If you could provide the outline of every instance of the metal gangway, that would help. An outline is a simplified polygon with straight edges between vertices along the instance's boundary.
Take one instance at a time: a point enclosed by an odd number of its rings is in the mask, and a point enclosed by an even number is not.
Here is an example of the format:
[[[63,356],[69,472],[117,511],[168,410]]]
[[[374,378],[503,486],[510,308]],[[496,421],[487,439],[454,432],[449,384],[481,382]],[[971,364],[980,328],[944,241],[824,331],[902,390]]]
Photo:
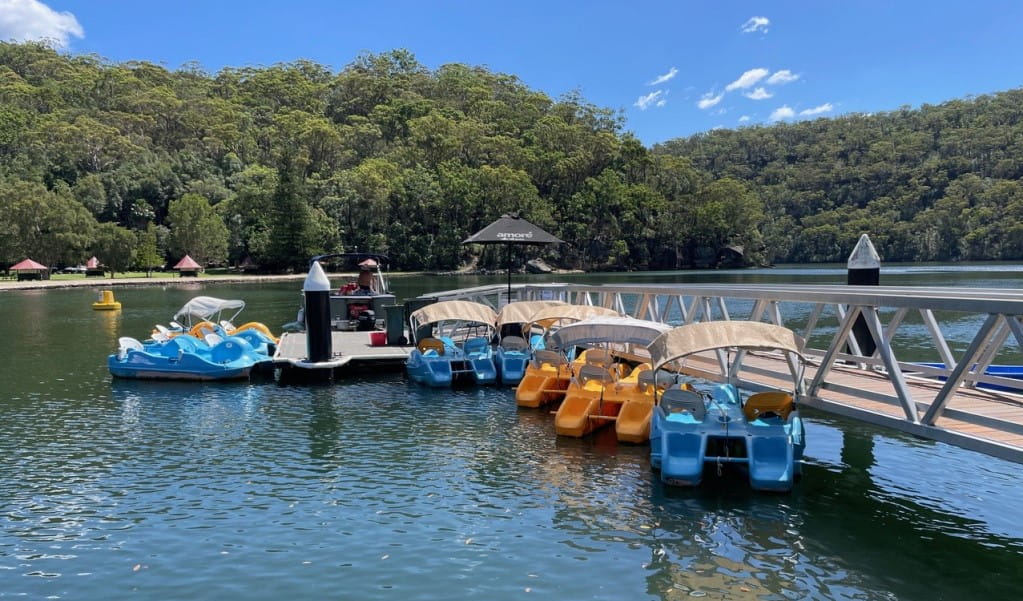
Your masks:
[[[611,308],[633,317],[677,325],[717,319],[765,321],[793,329],[807,341],[803,352],[810,361],[800,392],[800,402],[811,407],[1023,463],[1023,381],[985,372],[995,363],[1023,364],[1023,323],[1023,292],[1017,289],[817,285],[686,284],[595,285],[574,284],[518,285],[512,288],[511,300],[556,300]],[[791,382],[790,368],[781,357],[762,353],[738,353],[733,357],[720,356],[686,367],[694,375],[721,380],[730,378],[752,391]],[[425,300],[466,299],[498,307],[508,301],[507,286],[495,285],[438,292],[420,297]]]

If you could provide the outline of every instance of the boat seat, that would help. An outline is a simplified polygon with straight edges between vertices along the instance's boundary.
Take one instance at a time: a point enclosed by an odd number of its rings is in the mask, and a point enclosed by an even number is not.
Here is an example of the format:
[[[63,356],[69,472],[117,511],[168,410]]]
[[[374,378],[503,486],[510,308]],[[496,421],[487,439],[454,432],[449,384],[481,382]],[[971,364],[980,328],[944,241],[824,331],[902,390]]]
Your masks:
[[[226,320],[221,320],[219,323],[220,327],[226,332],[230,332],[236,329],[234,325],[230,321]]]
[[[609,351],[601,349],[587,349],[585,360],[587,364],[608,368],[613,364],[614,358]]]
[[[502,339],[500,345],[505,351],[515,351],[524,352],[528,347],[528,345],[523,337],[515,336],[507,336]]]
[[[550,364],[551,366],[556,368],[567,363],[565,356],[558,352],[549,350],[535,350],[533,354],[533,358],[536,366],[538,367],[545,363]]]
[[[759,418],[776,416],[785,421],[793,409],[793,397],[790,393],[775,391],[754,393],[746,401],[743,407],[743,412],[747,421],[752,421]]]
[[[203,339],[209,347],[213,347],[222,342],[223,342],[224,338],[216,333],[211,332],[206,334]]]
[[[591,364],[585,364],[579,368],[578,377],[580,381],[583,385],[590,381],[595,380],[606,386],[612,383],[616,380],[616,372],[609,368]]]
[[[442,341],[435,338],[424,338],[417,343],[417,347],[421,353],[425,354],[430,350],[434,351],[438,355],[444,355],[444,344]]]
[[[129,350],[138,350],[140,351],[144,349],[144,345],[136,339],[131,337],[120,337],[118,340],[119,343],[118,358],[123,359],[125,358]]]
[[[463,349],[466,354],[479,353],[485,353],[489,346],[489,340],[483,337],[473,337],[475,338],[470,338],[464,341],[463,345]]]
[[[701,421],[705,418],[707,410],[705,401],[702,395],[696,391],[678,388],[671,388],[662,393],[660,401],[660,405],[666,414],[687,412],[691,414],[696,420]]]

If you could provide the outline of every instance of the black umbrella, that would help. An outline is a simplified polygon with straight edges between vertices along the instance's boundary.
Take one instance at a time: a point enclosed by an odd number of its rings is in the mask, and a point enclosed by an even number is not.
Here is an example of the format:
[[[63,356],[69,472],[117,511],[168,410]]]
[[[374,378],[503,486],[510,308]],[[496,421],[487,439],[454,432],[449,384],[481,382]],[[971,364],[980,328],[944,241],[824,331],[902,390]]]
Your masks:
[[[463,241],[462,244],[503,244],[507,245],[508,296],[510,302],[511,296],[511,245],[541,245],[562,243],[561,240],[526,220],[513,214],[505,215]]]

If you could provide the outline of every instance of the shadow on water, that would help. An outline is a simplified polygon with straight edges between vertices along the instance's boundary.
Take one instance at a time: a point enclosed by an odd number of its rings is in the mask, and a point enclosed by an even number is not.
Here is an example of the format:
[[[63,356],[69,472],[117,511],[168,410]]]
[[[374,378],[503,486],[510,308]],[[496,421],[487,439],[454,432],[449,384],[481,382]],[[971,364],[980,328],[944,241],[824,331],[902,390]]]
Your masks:
[[[840,599],[1009,599],[1023,582],[1019,568],[1023,548],[1016,525],[1015,537],[994,533],[986,516],[975,517],[957,495],[968,481],[892,486],[880,472],[873,455],[878,433],[857,424],[844,424],[839,436],[840,457],[837,463],[807,460],[802,478],[790,495],[753,494],[742,479],[709,478],[701,488],[687,489],[663,486],[655,476],[649,496],[655,522],[650,549],[648,592],[668,599],[680,593],[731,599],[817,598]],[[921,443],[917,450],[920,455],[942,451],[930,443]],[[1015,478],[1010,474],[998,478],[1003,495]],[[971,476],[969,471],[952,470],[944,477]],[[1002,464],[1018,474],[1016,466]]]

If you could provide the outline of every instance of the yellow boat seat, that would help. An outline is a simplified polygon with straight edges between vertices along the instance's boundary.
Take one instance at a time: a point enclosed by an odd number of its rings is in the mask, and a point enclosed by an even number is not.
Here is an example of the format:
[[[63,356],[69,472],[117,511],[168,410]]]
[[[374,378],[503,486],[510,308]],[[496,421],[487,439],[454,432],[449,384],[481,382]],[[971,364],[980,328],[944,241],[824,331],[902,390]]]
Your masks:
[[[784,421],[788,419],[788,415],[793,409],[793,398],[791,394],[777,391],[754,393],[747,399],[743,407],[744,415],[748,422],[761,417],[769,417],[773,414],[779,417]]]
[[[565,356],[559,352],[548,350],[535,350],[533,354],[534,366],[538,368],[544,364],[548,364],[555,369],[562,365],[567,364],[567,360]]]
[[[585,353],[585,361],[587,364],[605,367],[610,367],[614,361],[614,359],[610,352],[602,349],[588,349]]]
[[[595,380],[606,386],[614,382],[617,378],[617,372],[609,368],[588,363],[579,367],[578,376],[581,383],[584,387],[587,382]]]
[[[444,355],[444,344],[441,340],[434,338],[424,338],[417,343],[417,348],[424,354],[431,350],[435,351],[437,355]]]

